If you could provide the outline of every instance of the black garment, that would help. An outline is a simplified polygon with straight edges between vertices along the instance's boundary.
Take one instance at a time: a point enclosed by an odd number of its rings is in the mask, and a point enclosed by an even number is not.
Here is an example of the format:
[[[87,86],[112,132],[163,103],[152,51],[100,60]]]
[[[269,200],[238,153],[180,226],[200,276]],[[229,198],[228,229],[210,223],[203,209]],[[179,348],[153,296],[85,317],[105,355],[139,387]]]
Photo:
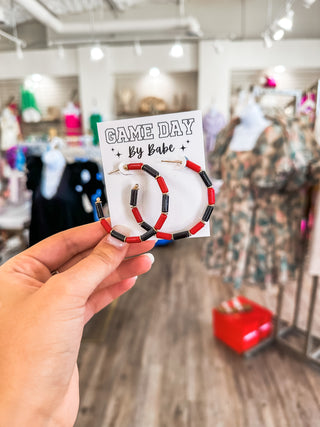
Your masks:
[[[94,219],[93,212],[87,213],[84,209],[82,201],[82,195],[86,194],[91,201],[91,195],[94,195],[99,188],[102,193],[101,197],[103,204],[106,201],[103,184],[99,176],[99,170],[97,164],[90,161],[80,162],[75,162],[66,166],[56,193],[51,199],[46,199],[41,192],[41,176],[43,164],[41,158],[33,156],[27,159],[27,188],[33,191],[30,231],[30,246],[49,236],[72,227],[81,225],[92,222]],[[89,171],[91,179],[85,184],[81,178],[81,173],[85,170]]]

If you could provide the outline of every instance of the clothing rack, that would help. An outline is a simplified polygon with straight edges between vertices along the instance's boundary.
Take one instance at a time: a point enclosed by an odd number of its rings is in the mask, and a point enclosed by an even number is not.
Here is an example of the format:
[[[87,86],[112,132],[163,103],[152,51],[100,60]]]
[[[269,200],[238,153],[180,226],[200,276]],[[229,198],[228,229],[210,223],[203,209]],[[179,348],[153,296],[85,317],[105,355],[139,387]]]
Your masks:
[[[289,351],[307,362],[311,362],[320,366],[320,339],[312,334],[316,300],[317,296],[319,279],[318,276],[312,276],[312,282],[310,299],[307,314],[307,326],[306,330],[299,328],[298,323],[301,310],[301,300],[303,285],[304,274],[306,263],[304,258],[299,267],[292,323],[289,324],[281,319],[285,286],[280,285],[278,294],[274,337],[276,342],[282,348]],[[306,221],[306,228],[302,236],[301,253],[306,255],[308,248],[308,221]],[[312,192],[310,189],[306,203],[305,216],[307,219],[311,206]],[[296,345],[292,344],[292,340],[296,340]]]
[[[305,267],[305,257],[301,262],[298,272],[292,323],[289,323],[282,319],[282,314],[284,295],[286,285],[279,285],[278,289],[277,304],[274,325],[274,330],[272,336],[266,339],[251,349],[244,353],[244,357],[250,357],[265,348],[272,344],[276,344],[282,349],[290,353],[304,361],[310,363],[320,366],[320,338],[312,334],[314,320],[315,308],[319,284],[319,276],[312,276],[312,282],[309,306],[307,312],[307,327],[305,331],[298,326],[299,317],[301,310],[301,300]],[[302,236],[301,249],[301,255],[307,254],[308,244],[308,224]],[[310,190],[306,202],[305,217],[308,217],[311,205],[311,197],[312,193]]]

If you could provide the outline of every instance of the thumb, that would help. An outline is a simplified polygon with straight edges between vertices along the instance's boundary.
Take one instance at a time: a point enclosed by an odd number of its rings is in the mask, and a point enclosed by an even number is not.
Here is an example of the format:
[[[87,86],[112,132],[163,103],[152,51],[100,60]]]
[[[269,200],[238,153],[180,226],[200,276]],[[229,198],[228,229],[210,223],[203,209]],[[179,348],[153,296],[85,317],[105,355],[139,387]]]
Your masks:
[[[58,287],[65,293],[85,300],[86,301],[98,285],[118,267],[125,257],[129,246],[128,244],[117,239],[108,234],[100,242],[89,255],[67,270],[52,277],[47,285],[51,282],[55,289]],[[124,227],[121,227],[121,232],[124,232]],[[115,227],[119,232],[120,227]]]

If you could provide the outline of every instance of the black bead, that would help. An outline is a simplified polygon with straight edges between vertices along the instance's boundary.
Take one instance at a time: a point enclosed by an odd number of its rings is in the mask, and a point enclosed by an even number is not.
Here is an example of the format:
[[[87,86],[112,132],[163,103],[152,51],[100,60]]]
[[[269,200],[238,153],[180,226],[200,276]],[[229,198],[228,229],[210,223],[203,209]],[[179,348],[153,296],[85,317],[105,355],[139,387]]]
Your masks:
[[[214,209],[214,207],[209,205],[208,205],[203,215],[202,220],[202,221],[207,222],[209,219]]]
[[[126,236],[114,230],[112,230],[110,234],[112,234],[110,235],[124,242],[126,237]]]
[[[185,238],[188,238],[189,236],[189,231],[181,231],[183,232],[174,233],[173,236],[173,240],[177,240]]]
[[[156,232],[154,228],[151,229],[145,233],[140,236],[141,241],[145,241],[148,240],[148,239],[156,234]]]
[[[148,224],[149,223],[143,222],[139,224],[141,225],[140,226],[146,230],[148,231],[153,228],[153,227]]]
[[[146,164],[144,164],[141,169],[145,171],[149,174],[155,178],[158,176],[159,176],[159,172],[154,169],[150,166]]]
[[[134,188],[131,191],[130,204],[133,208],[134,207],[137,205],[138,189]]]
[[[164,213],[168,213],[169,205],[169,195],[167,194],[163,194],[162,197],[162,212]]]
[[[95,202],[95,206],[97,214],[99,219],[104,218],[104,212],[103,214],[102,204],[100,200],[99,202]]]
[[[211,187],[212,185],[212,183],[210,179],[205,171],[200,171],[199,174],[201,177],[203,181],[207,187]]]

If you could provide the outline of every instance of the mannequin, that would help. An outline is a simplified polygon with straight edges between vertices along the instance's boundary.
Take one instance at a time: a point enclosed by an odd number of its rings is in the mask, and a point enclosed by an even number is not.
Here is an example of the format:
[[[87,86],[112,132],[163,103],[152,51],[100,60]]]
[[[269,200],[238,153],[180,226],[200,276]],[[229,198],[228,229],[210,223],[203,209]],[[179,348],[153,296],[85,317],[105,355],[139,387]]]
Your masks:
[[[241,121],[239,125],[235,127],[234,133],[232,139],[230,143],[230,151],[249,151],[253,149],[260,135],[271,123],[264,116],[260,106],[254,101],[250,101],[243,111],[240,117]]]

